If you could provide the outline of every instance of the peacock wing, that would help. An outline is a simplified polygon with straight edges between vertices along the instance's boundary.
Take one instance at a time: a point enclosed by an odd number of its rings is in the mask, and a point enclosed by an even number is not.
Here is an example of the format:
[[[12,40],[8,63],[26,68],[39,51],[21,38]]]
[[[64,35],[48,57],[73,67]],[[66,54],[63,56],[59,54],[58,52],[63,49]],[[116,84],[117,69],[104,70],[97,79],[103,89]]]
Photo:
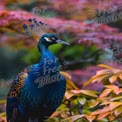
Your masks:
[[[11,85],[9,92],[7,96],[7,107],[6,105],[7,120],[9,122],[14,122],[15,118],[16,120],[17,112],[17,107],[18,97],[21,90],[22,87],[23,89],[25,79],[27,78],[29,72],[32,70],[33,66],[33,65],[30,66],[25,68],[16,76]]]

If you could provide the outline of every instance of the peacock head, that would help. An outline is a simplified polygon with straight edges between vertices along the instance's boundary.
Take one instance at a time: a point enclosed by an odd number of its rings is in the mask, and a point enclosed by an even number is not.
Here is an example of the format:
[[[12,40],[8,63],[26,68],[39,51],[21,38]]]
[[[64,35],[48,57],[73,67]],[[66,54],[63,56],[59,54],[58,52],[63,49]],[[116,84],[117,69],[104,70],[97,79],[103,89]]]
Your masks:
[[[58,43],[66,45],[70,45],[68,43],[59,39],[55,31],[48,25],[40,21],[38,21],[34,18],[32,19],[27,20],[31,23],[29,25],[25,24],[23,26],[25,32],[27,36],[36,37],[37,39],[38,41],[39,39],[38,46],[39,50],[43,45],[43,47],[47,47],[53,44],[57,44]]]
[[[61,44],[68,45],[70,44],[66,42],[59,39],[58,38],[55,34],[51,33],[47,34],[44,34],[41,38],[39,42],[40,45],[44,45],[48,47],[49,46],[55,44]]]

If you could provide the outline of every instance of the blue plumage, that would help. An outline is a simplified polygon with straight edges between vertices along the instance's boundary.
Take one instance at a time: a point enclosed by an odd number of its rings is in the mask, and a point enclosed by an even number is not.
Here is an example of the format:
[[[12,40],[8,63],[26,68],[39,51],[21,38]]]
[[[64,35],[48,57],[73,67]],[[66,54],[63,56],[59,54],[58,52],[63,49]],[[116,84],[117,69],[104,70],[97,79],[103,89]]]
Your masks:
[[[58,43],[67,44],[69,43],[67,43],[58,39],[56,35],[49,33],[51,34],[44,34],[41,38],[38,44],[38,48],[41,54],[41,59],[39,63],[37,64],[32,65],[26,68],[21,72],[17,75],[13,82],[7,97],[7,108],[6,106],[7,112],[7,122],[25,122],[34,121],[42,122],[53,113],[56,109],[60,105],[64,95],[66,87],[66,81],[64,77],[59,73],[60,68],[58,60],[53,53],[52,53],[47,49],[50,45]],[[26,25],[25,28],[27,28]]]

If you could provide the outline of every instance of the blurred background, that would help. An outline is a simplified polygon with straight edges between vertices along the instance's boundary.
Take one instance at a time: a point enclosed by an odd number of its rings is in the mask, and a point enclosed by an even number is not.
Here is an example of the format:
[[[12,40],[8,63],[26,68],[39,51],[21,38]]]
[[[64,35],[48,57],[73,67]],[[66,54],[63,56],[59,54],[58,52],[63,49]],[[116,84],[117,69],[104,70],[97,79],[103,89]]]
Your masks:
[[[59,44],[51,46],[50,50],[59,58],[64,70],[68,72],[72,77],[72,81],[80,88],[82,88],[83,83],[96,73],[97,70],[100,69],[97,64],[103,63],[114,67],[121,68],[122,62],[122,14],[121,10],[122,6],[122,1],[120,0],[84,0],[24,0],[18,1],[20,0],[0,0],[0,99],[6,99],[7,92],[14,77],[25,67],[38,62],[40,58],[40,55],[37,49],[37,43],[35,43],[35,39],[27,36],[24,32],[22,25],[30,18],[36,18],[41,21],[51,26],[59,34],[61,39],[65,41],[70,43],[70,46],[64,46]],[[91,89],[102,90],[102,85],[98,84],[92,84],[92,86],[88,86],[87,89]]]

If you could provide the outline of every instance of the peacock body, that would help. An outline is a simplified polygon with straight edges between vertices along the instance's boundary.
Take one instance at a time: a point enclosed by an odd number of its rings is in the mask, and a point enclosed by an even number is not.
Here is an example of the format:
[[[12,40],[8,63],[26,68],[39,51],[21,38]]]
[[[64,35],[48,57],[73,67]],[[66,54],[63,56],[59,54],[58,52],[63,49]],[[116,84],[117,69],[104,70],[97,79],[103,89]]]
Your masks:
[[[66,42],[59,40],[57,36],[55,34],[49,33],[47,34],[43,34],[40,39],[38,43],[38,49],[41,54],[41,59],[38,64],[30,65],[32,66],[27,67],[16,76],[11,86],[7,99],[7,108],[6,106],[7,114],[7,122],[30,122],[28,121],[42,122],[50,116],[59,106],[60,105],[64,95],[66,87],[66,81],[64,77],[60,74],[60,67],[58,59],[57,59],[53,53],[48,50],[48,48],[50,45],[58,43],[67,44]],[[35,22],[36,26],[38,23],[34,20],[30,21],[33,22],[33,27]],[[28,29],[26,25],[23,26],[26,30]],[[43,25],[42,22],[41,25]]]

